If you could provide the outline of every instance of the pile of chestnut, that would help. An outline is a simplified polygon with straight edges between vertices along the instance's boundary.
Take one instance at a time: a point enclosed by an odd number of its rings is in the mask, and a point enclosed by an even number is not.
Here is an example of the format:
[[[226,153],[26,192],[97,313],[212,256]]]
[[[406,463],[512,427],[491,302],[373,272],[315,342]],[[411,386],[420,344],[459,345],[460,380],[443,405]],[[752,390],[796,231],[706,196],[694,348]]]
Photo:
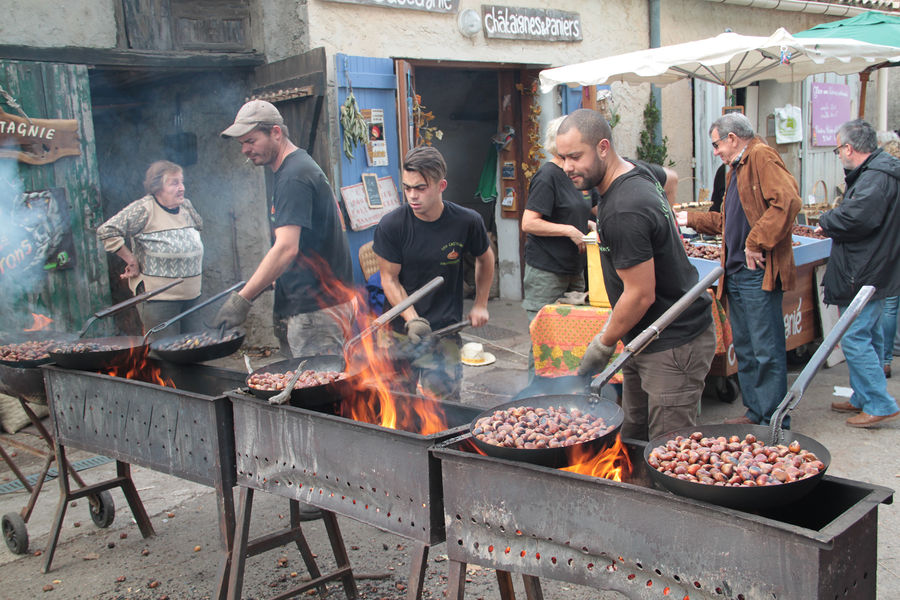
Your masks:
[[[814,476],[825,469],[824,463],[813,453],[803,449],[796,440],[787,445],[768,446],[761,442],[752,434],[747,434],[743,439],[735,435],[728,437],[705,437],[701,432],[694,432],[688,437],[678,436],[651,450],[647,460],[651,467],[664,474],[681,480],[710,485],[733,487],[751,487],[777,485],[788,483]]]
[[[502,410],[498,410],[477,420],[471,433],[480,441],[496,446],[525,449],[559,448],[589,441],[602,436],[612,429],[603,419],[574,408],[570,410],[563,406],[543,408],[520,406]]]

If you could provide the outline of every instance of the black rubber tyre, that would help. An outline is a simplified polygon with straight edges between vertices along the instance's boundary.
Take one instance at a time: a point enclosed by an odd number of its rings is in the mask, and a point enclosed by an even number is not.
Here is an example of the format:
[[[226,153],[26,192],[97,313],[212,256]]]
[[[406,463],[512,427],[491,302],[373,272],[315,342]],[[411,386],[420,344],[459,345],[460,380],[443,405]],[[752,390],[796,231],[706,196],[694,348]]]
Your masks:
[[[736,376],[729,376],[727,377],[718,377],[715,383],[715,390],[717,398],[722,402],[729,403],[733,403],[738,397],[740,390],[739,385],[736,379]]]
[[[102,491],[99,494],[88,496],[90,517],[96,526],[100,528],[107,528],[113,523],[115,516],[115,503],[109,491]]]
[[[26,524],[23,518],[17,513],[6,513],[2,518],[0,524],[7,547],[15,554],[23,554],[27,552],[29,542]]]

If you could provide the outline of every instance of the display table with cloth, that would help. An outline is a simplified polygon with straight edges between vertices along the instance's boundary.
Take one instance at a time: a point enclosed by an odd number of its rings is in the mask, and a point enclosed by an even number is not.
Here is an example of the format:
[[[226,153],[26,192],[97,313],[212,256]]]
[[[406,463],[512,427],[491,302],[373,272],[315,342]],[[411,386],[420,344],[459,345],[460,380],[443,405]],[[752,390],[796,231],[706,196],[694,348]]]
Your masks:
[[[535,375],[543,377],[555,377],[575,375],[589,343],[602,330],[612,309],[585,305],[551,304],[543,307],[530,325],[530,330],[535,362]],[[724,353],[731,343],[731,330],[721,304],[714,299],[712,306],[713,318],[716,327],[717,353]],[[611,379],[610,383],[622,383],[621,371]],[[624,349],[620,340],[617,344],[613,359]]]

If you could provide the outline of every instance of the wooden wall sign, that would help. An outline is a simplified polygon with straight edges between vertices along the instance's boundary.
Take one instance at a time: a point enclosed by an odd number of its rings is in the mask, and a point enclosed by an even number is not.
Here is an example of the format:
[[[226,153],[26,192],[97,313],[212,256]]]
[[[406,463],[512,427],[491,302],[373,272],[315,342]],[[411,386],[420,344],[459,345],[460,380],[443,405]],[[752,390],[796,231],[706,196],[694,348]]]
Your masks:
[[[545,9],[491,5],[482,5],[482,22],[486,38],[514,39],[518,40],[575,42],[582,40],[582,29],[579,13],[569,12],[552,9]]]
[[[32,165],[41,165],[51,163],[65,156],[77,156],[81,154],[81,145],[78,133],[78,121],[73,119],[29,119],[6,113],[0,108],[0,158],[14,158],[21,162]]]
[[[408,9],[437,13],[451,13],[455,14],[457,12],[459,0],[331,0],[329,1],[391,8]]]

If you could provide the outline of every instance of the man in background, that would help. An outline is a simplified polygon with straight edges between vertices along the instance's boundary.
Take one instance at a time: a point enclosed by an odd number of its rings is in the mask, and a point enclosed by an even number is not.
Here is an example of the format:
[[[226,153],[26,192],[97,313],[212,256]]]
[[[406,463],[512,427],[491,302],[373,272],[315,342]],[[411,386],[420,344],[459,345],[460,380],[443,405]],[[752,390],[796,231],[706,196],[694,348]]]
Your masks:
[[[489,316],[487,305],[494,269],[494,256],[482,218],[473,210],[443,200],[442,195],[447,186],[445,160],[439,151],[428,145],[409,150],[404,160],[402,174],[402,186],[407,202],[384,216],[376,227],[373,248],[378,257],[383,289],[389,303],[396,305],[437,276],[444,277],[444,285],[401,313],[404,323],[403,327],[411,342],[418,343],[436,330],[461,321],[463,312],[463,254],[468,253],[475,257],[475,299],[468,316],[471,326],[480,327],[487,323]],[[420,385],[435,396],[458,399],[462,376],[459,336],[454,336],[442,341],[427,358],[430,364],[416,367]]]
[[[875,293],[841,338],[841,347],[846,359],[853,393],[849,401],[831,403],[832,411],[852,414],[845,423],[851,427],[872,428],[900,417],[900,409],[895,399],[888,394],[886,378],[882,366],[883,331],[880,321],[886,298],[900,294],[900,167],[900,161],[877,147],[875,129],[864,120],[858,119],[842,124],[836,136],[837,145],[834,150],[845,170],[846,191],[840,205],[820,216],[817,231],[831,237],[833,244],[823,281],[825,302],[834,305],[843,313],[863,285],[875,286]]]
[[[599,112],[581,108],[569,115],[560,127],[557,136],[557,151],[564,163],[563,169],[578,189],[586,190],[596,187],[601,195],[598,204],[598,238],[605,286],[612,308],[605,328],[589,344],[578,370],[579,375],[595,375],[607,366],[618,340],[629,343],[691,289],[698,281],[697,271],[689,262],[662,186],[650,171],[618,156],[613,145],[611,128]],[[704,381],[715,352],[715,331],[710,309],[711,299],[704,294],[693,302],[642,352],[623,366],[624,378],[622,404],[625,417],[621,435],[640,439],[652,439],[673,429],[695,425]]]
[[[724,287],[720,281],[719,294],[724,289],[727,295],[729,316],[738,366],[738,378],[746,414],[724,420],[728,424],[768,424],[773,412],[787,393],[787,366],[782,304],[783,290],[793,289],[796,279],[791,232],[792,226],[801,206],[798,186],[777,152],[756,135],[748,118],[740,113],[729,113],[717,119],[708,130],[715,153],[730,170],[727,175],[725,197],[720,212],[678,212],[677,221],[702,233],[722,235],[722,263],[725,270]],[[785,418],[784,426],[789,427],[789,418]]]

